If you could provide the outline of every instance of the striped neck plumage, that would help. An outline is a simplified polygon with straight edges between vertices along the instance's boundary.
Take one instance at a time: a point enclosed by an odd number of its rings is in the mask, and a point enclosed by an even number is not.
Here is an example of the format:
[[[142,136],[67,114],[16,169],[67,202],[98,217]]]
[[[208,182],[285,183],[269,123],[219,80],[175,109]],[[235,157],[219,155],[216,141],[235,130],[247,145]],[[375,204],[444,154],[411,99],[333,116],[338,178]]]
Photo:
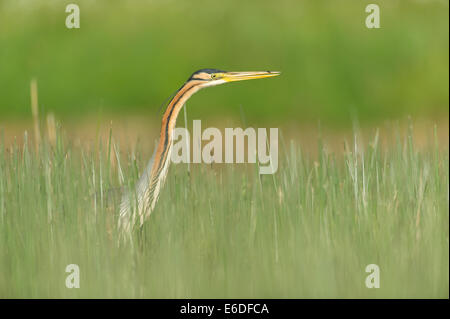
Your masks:
[[[185,83],[178,91],[169,103],[163,117],[162,122],[159,142],[156,147],[152,157],[148,163],[144,172],[137,183],[134,193],[126,192],[124,193],[120,207],[119,228],[127,233],[131,230],[138,220],[140,227],[153,210],[155,206],[166,177],[170,161],[173,139],[173,132],[179,112],[188,99],[196,92],[200,89],[202,85],[201,81],[192,80]]]

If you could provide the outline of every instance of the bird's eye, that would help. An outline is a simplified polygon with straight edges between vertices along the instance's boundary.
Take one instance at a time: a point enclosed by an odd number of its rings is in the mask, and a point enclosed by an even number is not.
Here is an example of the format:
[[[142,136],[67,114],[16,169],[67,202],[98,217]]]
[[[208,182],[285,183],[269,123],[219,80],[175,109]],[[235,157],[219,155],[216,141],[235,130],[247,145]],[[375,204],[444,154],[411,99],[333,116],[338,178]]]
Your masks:
[[[217,78],[217,74],[211,74],[211,79],[213,79]]]

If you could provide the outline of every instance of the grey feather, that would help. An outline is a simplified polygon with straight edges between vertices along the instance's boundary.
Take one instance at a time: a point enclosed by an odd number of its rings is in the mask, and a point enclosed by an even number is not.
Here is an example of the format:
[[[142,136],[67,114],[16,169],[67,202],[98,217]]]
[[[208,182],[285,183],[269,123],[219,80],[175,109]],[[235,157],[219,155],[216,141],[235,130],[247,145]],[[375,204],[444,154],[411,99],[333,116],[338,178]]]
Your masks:
[[[118,222],[119,230],[123,233],[130,233],[133,228],[139,219],[139,225],[141,226],[151,213],[155,206],[166,177],[169,165],[172,146],[172,140],[169,141],[168,151],[160,173],[152,177],[152,171],[158,144],[156,143],[153,154],[146,167],[143,173],[136,184],[134,192],[124,191],[120,207],[119,224]]]

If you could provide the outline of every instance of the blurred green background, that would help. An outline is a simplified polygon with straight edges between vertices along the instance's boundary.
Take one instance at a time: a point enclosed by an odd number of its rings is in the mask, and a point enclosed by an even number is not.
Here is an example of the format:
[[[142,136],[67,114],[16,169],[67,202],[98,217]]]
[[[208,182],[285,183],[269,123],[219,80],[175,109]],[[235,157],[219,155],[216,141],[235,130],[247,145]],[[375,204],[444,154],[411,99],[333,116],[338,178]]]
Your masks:
[[[287,0],[271,1],[143,1],[46,1],[2,0],[0,5],[0,118],[3,122],[30,117],[30,80],[35,76],[38,82],[41,114],[52,111],[59,118],[72,119],[101,113],[158,117],[157,111],[163,101],[186,80],[193,71],[202,68],[216,68],[232,71],[255,70],[280,70],[283,75],[275,79],[247,82],[206,90],[195,96],[189,103],[190,118],[241,117],[243,111],[248,120],[256,122],[318,122],[346,126],[356,119],[363,123],[408,116],[433,118],[448,117],[449,34],[448,27],[449,10],[447,1],[291,1]],[[68,30],[65,26],[65,5],[74,2],[81,7],[81,28]],[[381,29],[367,29],[365,6],[375,2],[381,7]]]

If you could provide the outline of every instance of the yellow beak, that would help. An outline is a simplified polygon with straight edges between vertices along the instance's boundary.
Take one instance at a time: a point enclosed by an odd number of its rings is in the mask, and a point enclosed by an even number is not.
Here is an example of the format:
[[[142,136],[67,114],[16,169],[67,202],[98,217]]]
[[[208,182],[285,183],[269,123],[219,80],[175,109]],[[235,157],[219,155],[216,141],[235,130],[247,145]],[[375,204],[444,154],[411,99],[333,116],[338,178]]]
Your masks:
[[[276,71],[256,71],[252,72],[228,72],[224,73],[222,79],[228,82],[239,81],[257,79],[271,77],[277,76],[281,74],[280,72]]]

